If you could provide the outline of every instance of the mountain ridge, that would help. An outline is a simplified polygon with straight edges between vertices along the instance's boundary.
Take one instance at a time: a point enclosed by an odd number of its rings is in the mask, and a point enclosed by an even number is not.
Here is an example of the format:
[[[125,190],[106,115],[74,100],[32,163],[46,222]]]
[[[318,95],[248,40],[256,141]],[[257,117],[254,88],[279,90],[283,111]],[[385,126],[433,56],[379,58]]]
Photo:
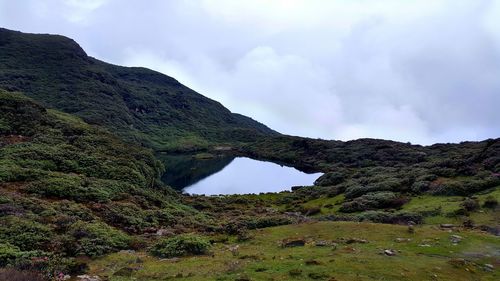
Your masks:
[[[35,34],[25,33],[0,28],[0,87],[10,91],[20,91],[46,106],[79,116],[90,124],[103,125],[126,140],[133,141],[158,150],[194,150],[208,147],[213,143],[235,143],[252,141],[260,137],[280,134],[249,117],[231,112],[221,104],[190,89],[171,77],[143,67],[127,67],[110,64],[91,57],[72,39],[59,35]]]

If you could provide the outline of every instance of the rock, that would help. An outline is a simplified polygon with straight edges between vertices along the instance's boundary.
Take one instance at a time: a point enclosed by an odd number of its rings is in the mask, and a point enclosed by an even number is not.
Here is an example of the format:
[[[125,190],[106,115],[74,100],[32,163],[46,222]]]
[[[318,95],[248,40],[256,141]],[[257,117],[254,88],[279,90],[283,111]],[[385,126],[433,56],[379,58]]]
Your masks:
[[[409,231],[407,232],[412,234],[415,233],[415,229],[413,225],[408,225],[407,231]]]
[[[356,253],[357,251],[357,249],[353,247],[347,246],[345,248],[344,246],[341,250],[343,251],[341,252],[350,253]]]
[[[171,230],[167,229],[165,229],[161,228],[163,229],[159,229],[156,231],[156,235],[159,236],[172,236],[176,234]]]
[[[411,240],[410,238],[396,238],[395,241],[399,243],[408,242],[412,241]]]
[[[160,259],[160,261],[164,261],[169,262],[176,263],[180,261],[180,258],[176,257],[172,258],[166,258]]]
[[[155,233],[157,230],[157,228],[152,227],[148,227],[143,229],[143,233],[149,233],[147,234]]]
[[[448,263],[457,268],[461,268],[466,266],[467,265],[467,261],[465,259],[461,258],[456,258],[449,260]]]
[[[346,240],[346,244],[360,243],[365,244],[363,243],[368,243],[368,241],[364,239],[352,238],[350,238]]]
[[[71,276],[69,275],[64,275],[62,279],[63,280],[67,280],[71,279]]]
[[[463,226],[466,228],[473,228],[474,226],[474,222],[471,220],[469,219],[463,222]]]
[[[332,244],[328,241],[324,240],[318,240],[320,241],[315,241],[315,246],[320,247],[324,247],[329,246]]]
[[[238,256],[239,254],[239,247],[241,246],[237,245],[233,245],[235,246],[229,246],[228,249],[232,254],[234,256]]]
[[[431,245],[427,244],[421,244],[417,246],[421,247],[431,247]]]
[[[320,262],[316,260],[307,260],[306,262],[305,260],[305,265],[321,265],[321,262]]]
[[[386,249],[385,251],[384,249],[384,254],[388,256],[394,256],[396,255],[396,251],[391,249]]]
[[[450,237],[450,241],[454,244],[457,244],[464,238],[458,235],[451,235]]]
[[[100,277],[96,276],[84,275],[78,275],[77,278],[79,278],[79,281],[101,281]]]
[[[294,247],[303,246],[306,244],[306,240],[303,238],[290,238],[282,240],[281,245],[283,247]]]
[[[135,252],[135,250],[122,250],[120,251],[119,252],[119,253],[126,254],[134,254]]]
[[[491,264],[484,264],[484,269],[487,271],[492,271],[494,270],[494,266]]]
[[[447,229],[455,227],[455,225],[451,224],[440,224],[440,227],[443,228],[449,228]]]
[[[478,227],[483,231],[489,232],[490,233],[496,236],[500,236],[500,226],[492,226],[482,225]]]

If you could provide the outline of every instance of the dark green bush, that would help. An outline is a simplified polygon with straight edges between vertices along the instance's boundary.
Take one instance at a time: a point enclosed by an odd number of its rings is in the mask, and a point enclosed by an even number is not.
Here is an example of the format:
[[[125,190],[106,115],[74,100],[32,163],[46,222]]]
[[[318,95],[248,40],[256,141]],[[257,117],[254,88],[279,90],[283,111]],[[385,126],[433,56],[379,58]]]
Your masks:
[[[498,200],[492,196],[491,195],[487,197],[484,202],[483,207],[488,208],[494,209],[495,208],[498,206]]]
[[[36,256],[38,252],[31,252],[21,251],[20,248],[9,243],[1,242],[0,243],[0,267],[3,267],[9,265],[15,265],[18,260],[23,258],[27,258],[31,256]]]
[[[100,256],[110,252],[128,248],[129,244],[132,240],[127,234],[108,225],[100,222],[88,223],[79,221],[71,227],[70,233],[76,241],[76,252],[79,254],[83,254],[92,257]]]
[[[254,229],[284,225],[290,224],[294,222],[293,220],[287,217],[281,216],[264,216],[262,217],[258,217],[247,220],[245,224],[248,229]]]
[[[51,229],[47,226],[31,220],[23,219],[13,216],[0,218],[0,241],[4,241],[18,247],[23,251],[28,251],[32,250],[43,249],[51,239],[53,235]]]
[[[480,205],[478,201],[474,199],[468,198],[461,203],[461,205],[467,212],[471,212],[476,210],[480,208]]]
[[[163,258],[168,258],[185,256],[190,255],[200,255],[207,254],[211,246],[209,240],[203,237],[197,235],[191,234],[184,234],[173,237],[161,240],[154,245],[153,246],[150,251],[152,255]]]
[[[315,185],[322,186],[329,186],[336,185],[341,183],[346,179],[346,175],[342,172],[337,171],[333,172],[326,173],[317,179],[314,183]]]
[[[359,197],[347,202],[343,203],[340,209],[341,212],[352,212],[363,211],[372,209],[391,208],[398,208],[408,201],[407,199],[399,194],[393,192],[387,191],[380,192],[374,192],[365,194]]]

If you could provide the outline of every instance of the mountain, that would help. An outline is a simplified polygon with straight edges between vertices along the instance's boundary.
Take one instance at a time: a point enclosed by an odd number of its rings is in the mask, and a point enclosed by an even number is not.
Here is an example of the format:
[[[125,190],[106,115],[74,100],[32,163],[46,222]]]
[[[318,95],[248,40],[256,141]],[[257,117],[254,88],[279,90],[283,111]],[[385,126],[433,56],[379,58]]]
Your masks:
[[[135,142],[159,150],[194,150],[216,144],[232,144],[253,141],[266,136],[279,135],[278,133],[246,116],[232,113],[219,103],[203,96],[188,88],[169,76],[142,67],[125,67],[109,64],[88,56],[76,42],[63,36],[55,35],[23,33],[0,28],[0,88],[10,91],[22,92],[45,106],[78,116],[90,124],[102,125],[125,140]]]

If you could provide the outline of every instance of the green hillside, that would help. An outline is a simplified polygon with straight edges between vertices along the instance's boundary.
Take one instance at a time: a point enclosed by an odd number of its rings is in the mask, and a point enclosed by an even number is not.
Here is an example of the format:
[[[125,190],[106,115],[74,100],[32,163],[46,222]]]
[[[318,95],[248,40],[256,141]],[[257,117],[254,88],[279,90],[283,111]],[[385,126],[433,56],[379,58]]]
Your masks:
[[[79,45],[71,39],[59,35],[30,34],[12,31],[0,28],[0,87],[10,91],[22,92],[38,101],[45,106],[78,116],[90,124],[102,125],[126,140],[130,140],[157,150],[192,150],[209,147],[212,143],[225,143],[230,144],[253,141],[263,136],[276,135],[277,133],[263,125],[245,116],[232,113],[219,103],[203,96],[186,87],[173,78],[145,68],[115,66],[89,57]]]
[[[47,271],[56,270],[69,271],[78,269],[78,263],[73,257],[81,255],[98,256],[119,250],[140,247],[142,241],[130,235],[161,227],[172,227],[195,228],[204,221],[204,216],[193,209],[180,203],[178,194],[158,181],[162,167],[149,150],[128,145],[104,130],[91,126],[76,117],[53,110],[48,110],[20,93],[10,93],[0,90],[0,188],[0,267],[8,264]],[[47,257],[46,260],[32,260],[36,257]]]

